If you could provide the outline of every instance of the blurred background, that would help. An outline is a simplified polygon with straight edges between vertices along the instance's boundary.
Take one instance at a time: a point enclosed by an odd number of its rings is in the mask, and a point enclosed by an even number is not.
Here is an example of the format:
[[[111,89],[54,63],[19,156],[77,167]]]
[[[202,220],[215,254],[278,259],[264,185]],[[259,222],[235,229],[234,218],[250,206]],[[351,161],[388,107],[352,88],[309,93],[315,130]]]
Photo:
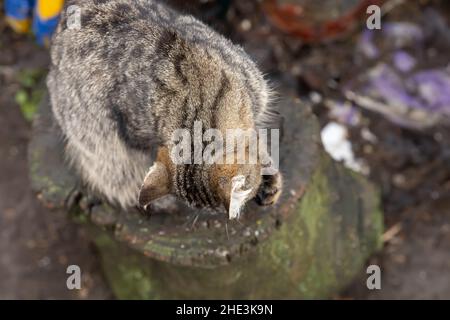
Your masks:
[[[262,1],[202,0],[177,1],[171,0],[170,4],[181,11],[190,13],[243,46],[273,82],[274,87],[287,87],[312,106],[322,125],[322,142],[331,156],[353,170],[367,177],[380,188],[385,221],[384,248],[366,264],[380,264],[382,271],[382,290],[367,291],[365,269],[350,287],[333,297],[339,299],[389,299],[450,298],[450,2],[443,0],[376,1],[364,0],[266,0]],[[43,85],[49,62],[47,45],[54,24],[39,20],[40,16],[23,24],[20,15],[5,11],[5,0],[0,0],[0,154],[0,299],[108,299],[113,297],[102,275],[96,253],[83,230],[66,217],[51,212],[41,206],[29,186],[26,149],[31,132],[30,125],[37,106],[43,94]],[[66,285],[66,266],[75,260],[83,271],[82,290],[68,291]],[[370,30],[367,23],[370,16],[365,10],[372,3],[381,7],[381,29]]]

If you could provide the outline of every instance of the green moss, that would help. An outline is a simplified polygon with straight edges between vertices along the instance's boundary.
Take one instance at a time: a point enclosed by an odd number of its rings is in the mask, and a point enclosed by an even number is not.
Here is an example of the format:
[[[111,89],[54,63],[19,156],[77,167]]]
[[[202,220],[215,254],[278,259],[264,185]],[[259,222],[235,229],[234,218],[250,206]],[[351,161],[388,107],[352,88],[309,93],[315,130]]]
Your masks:
[[[105,274],[113,290],[118,298],[125,299],[139,299],[158,298],[153,288],[152,281],[147,269],[142,267],[142,263],[139,257],[131,252],[123,252],[123,248],[105,231],[101,231],[96,227],[90,226],[91,232],[95,234],[94,241],[97,246],[100,250],[102,260]],[[110,266],[111,261],[116,261],[114,267]]]
[[[259,265],[263,268],[270,266],[272,274],[278,279],[270,289],[275,295],[279,294],[283,297],[294,298],[323,298],[328,297],[347,285],[363,266],[365,261],[379,246],[382,229],[382,215],[379,209],[377,198],[373,196],[373,188],[360,176],[354,176],[347,170],[336,164],[327,156],[322,156],[321,164],[313,175],[308,188],[298,207],[298,214],[291,216],[271,238],[268,242],[262,244],[258,250],[260,259],[253,265]],[[358,215],[362,215],[367,223],[362,231],[358,230],[359,226]],[[359,208],[359,198],[362,190],[364,195],[363,202],[365,208]],[[343,188],[335,183],[340,178],[347,187]],[[282,286],[292,286],[290,290],[283,290]],[[362,209],[361,213],[357,212]]]
[[[89,222],[89,218],[87,213],[85,213],[81,210],[78,209],[73,211],[70,215],[71,219],[75,222],[79,224],[85,224]]]
[[[73,189],[74,185],[73,181],[69,181],[70,176],[65,171],[60,174],[61,169],[45,162],[45,154],[48,150],[39,145],[31,145],[28,149],[29,174],[33,190],[38,190],[43,202],[59,208],[63,205],[67,197]]]
[[[289,275],[284,284],[293,286],[288,297],[295,298],[311,298],[326,297],[335,289],[337,281],[332,262],[331,247],[329,243],[335,241],[343,241],[343,239],[330,239],[330,220],[331,192],[326,170],[330,164],[327,158],[322,158],[322,165],[318,167],[313,176],[305,195],[300,202],[297,211],[299,213],[290,217],[268,243],[263,245],[260,250],[262,256],[269,253],[270,261],[276,268],[282,270],[283,274]]]
[[[118,264],[118,270],[121,274],[122,283],[120,283],[116,289],[116,292],[118,292],[118,296],[126,298],[126,297],[133,298],[142,299],[146,299],[152,292],[152,284],[150,278],[142,270],[139,265],[130,266],[129,262],[128,264]]]
[[[303,221],[306,228],[305,232],[307,232],[306,236],[308,239],[308,248],[310,253],[313,253],[314,245],[320,238],[320,231],[327,219],[328,212],[330,205],[330,192],[327,178],[322,170],[318,170],[312,178],[311,189],[307,190],[304,198],[301,200],[299,208],[299,216]]]
[[[45,70],[41,69],[24,69],[18,73],[17,80],[21,87],[15,94],[15,101],[19,106],[22,113],[24,117],[27,121],[31,121],[36,113],[38,108],[38,106],[41,101],[44,94],[44,90],[40,84],[42,80],[45,76]]]

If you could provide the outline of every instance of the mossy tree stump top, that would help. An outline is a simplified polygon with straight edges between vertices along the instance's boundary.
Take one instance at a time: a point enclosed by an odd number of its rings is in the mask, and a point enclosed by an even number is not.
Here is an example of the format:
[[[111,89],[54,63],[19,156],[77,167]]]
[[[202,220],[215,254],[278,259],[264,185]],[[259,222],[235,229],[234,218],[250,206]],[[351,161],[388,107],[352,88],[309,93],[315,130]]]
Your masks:
[[[193,266],[210,267],[226,264],[245,253],[264,240],[294,212],[294,208],[303,194],[319,161],[320,154],[318,124],[309,108],[301,105],[297,99],[287,97],[280,105],[280,112],[283,116],[280,146],[280,169],[284,176],[284,185],[282,197],[276,206],[268,207],[259,207],[253,201],[249,203],[239,220],[228,220],[227,216],[192,209],[180,203],[165,199],[173,204],[168,208],[157,210],[149,216],[144,216],[137,211],[121,212],[105,205],[90,213],[82,213],[94,224],[110,230],[115,238],[147,256],[176,264]],[[48,100],[44,98],[34,123],[34,134],[29,150],[31,177],[32,185],[45,205],[52,208],[63,208],[72,191],[77,188],[78,182],[63,160],[63,148],[57,128],[52,119]]]

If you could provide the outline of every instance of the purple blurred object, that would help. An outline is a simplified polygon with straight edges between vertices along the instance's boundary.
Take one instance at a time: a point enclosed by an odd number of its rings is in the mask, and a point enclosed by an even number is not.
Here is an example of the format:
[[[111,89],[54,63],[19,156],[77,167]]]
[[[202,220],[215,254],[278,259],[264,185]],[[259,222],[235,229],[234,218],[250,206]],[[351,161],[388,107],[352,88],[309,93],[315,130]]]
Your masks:
[[[363,69],[358,76],[347,83],[343,87],[344,95],[356,105],[382,114],[388,119],[400,125],[416,129],[423,129],[435,125],[439,122],[445,122],[450,123],[450,74],[448,54],[450,50],[437,50],[431,47],[433,40],[441,45],[448,41],[448,37],[430,32],[425,32],[426,28],[413,23],[406,22],[384,23],[381,31],[365,31],[361,36],[357,48],[357,53],[362,55],[361,62]],[[364,69],[364,65],[370,65],[369,69]],[[443,56],[439,59],[439,54]]]
[[[393,62],[394,64],[397,69],[403,72],[408,72],[412,70],[415,67],[416,63],[416,59],[405,51],[400,50],[400,51],[395,52],[393,56]]]
[[[417,88],[420,96],[425,103],[424,106],[432,111],[441,112],[450,115],[450,74],[448,71],[440,70],[425,70],[425,71],[416,73],[411,80]]]
[[[332,100],[328,100],[324,102],[326,106],[330,111],[329,112],[330,117],[334,119],[340,123],[344,124],[348,126],[357,126],[360,122],[360,112],[352,103]]]
[[[386,37],[395,41],[397,46],[408,42],[417,43],[423,42],[424,38],[424,33],[422,29],[417,25],[412,23],[406,22],[393,22],[389,23],[385,23],[383,26],[383,31]]]
[[[366,57],[370,59],[374,59],[378,57],[380,53],[379,54],[379,49],[377,48],[373,42],[374,32],[370,30],[367,29],[362,33],[361,38],[358,44],[358,48]]]

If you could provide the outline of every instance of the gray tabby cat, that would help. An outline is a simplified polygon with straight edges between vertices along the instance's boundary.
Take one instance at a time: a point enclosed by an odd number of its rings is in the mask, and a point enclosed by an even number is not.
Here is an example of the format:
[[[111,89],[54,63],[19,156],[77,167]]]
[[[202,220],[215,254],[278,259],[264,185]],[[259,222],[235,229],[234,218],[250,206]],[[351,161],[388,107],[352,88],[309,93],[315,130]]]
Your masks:
[[[75,3],[81,10],[81,29],[68,28],[68,14],[63,13],[52,43],[51,53],[52,65],[47,81],[54,115],[63,132],[66,144],[66,156],[93,192],[112,203],[128,208],[136,205],[145,206],[156,199],[170,193],[194,206],[217,208],[230,205],[232,178],[238,175],[246,176],[245,189],[253,190],[247,200],[256,197],[261,205],[273,204],[281,193],[281,174],[261,177],[261,164],[191,164],[179,165],[172,161],[170,155],[173,131],[180,128],[192,129],[195,121],[202,121],[204,129],[215,128],[223,132],[228,128],[255,128],[271,114],[268,108],[269,89],[260,72],[243,50],[192,17],[181,15],[164,4],[151,0],[80,0],[67,2],[66,7]],[[156,159],[152,159],[151,152],[158,149]]]

